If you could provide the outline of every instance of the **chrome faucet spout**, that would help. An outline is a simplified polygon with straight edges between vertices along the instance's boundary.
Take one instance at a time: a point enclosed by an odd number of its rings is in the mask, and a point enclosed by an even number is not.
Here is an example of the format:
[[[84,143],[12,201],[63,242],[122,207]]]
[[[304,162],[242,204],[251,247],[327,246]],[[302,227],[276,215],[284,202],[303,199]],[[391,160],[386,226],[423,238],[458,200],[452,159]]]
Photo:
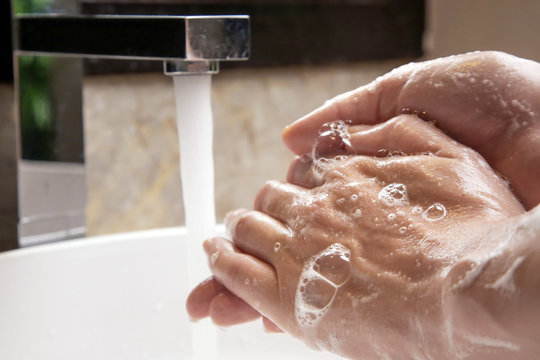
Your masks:
[[[249,17],[242,15],[218,16],[146,16],[88,15],[80,16],[46,14],[42,15],[20,15],[15,18],[16,34],[16,52],[23,54],[45,54],[78,57],[91,57],[121,59],[207,61],[228,61],[247,60],[249,56]]]
[[[86,199],[83,113],[82,108],[82,81],[83,69],[82,58],[96,58],[163,61],[166,75],[214,74],[218,72],[219,62],[247,60],[250,52],[250,35],[249,16],[241,15],[211,16],[138,16],[98,15],[19,14],[13,17],[14,28],[15,84],[17,104],[16,139],[8,166],[0,166],[0,178],[4,179],[4,184],[16,184],[16,195],[1,196],[0,207],[0,251],[32,245],[84,236],[86,232]],[[38,93],[40,107],[28,109],[20,105],[28,104],[29,95]],[[14,192],[12,186],[5,189]],[[48,110],[38,114],[37,110]]]
[[[88,16],[48,15],[21,15],[16,18],[17,50],[18,54],[46,54],[60,56],[82,57],[93,58],[165,60],[164,70],[166,74],[174,75],[190,73],[218,73],[218,61],[236,61],[249,59],[250,45],[249,17],[242,15],[218,16],[122,16],[112,15]]]

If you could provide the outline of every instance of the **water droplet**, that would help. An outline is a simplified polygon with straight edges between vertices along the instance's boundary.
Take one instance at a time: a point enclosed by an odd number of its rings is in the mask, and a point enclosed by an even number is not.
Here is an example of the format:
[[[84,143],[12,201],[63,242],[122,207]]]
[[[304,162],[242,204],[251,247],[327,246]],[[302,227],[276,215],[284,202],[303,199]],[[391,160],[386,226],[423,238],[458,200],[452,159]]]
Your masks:
[[[219,256],[219,253],[216,251],[212,253],[210,257],[210,263],[213,265],[215,265]]]
[[[274,251],[277,252],[278,252],[281,246],[281,243],[280,242],[276,242],[274,245]]]
[[[390,213],[388,216],[388,220],[394,220],[396,217],[397,216],[393,213]]]
[[[358,195],[356,194],[352,194],[350,198],[352,202],[353,201],[356,201],[358,199]]]
[[[437,203],[435,203],[429,207],[423,214],[422,217],[427,221],[428,221],[432,222],[441,220],[445,217],[447,213],[446,209],[443,204]]]
[[[358,208],[359,209],[355,209],[353,213],[353,217],[357,218],[361,217],[362,213],[362,210]]]
[[[407,227],[404,226],[399,229],[400,233],[402,233],[402,234],[406,232],[407,231]]]

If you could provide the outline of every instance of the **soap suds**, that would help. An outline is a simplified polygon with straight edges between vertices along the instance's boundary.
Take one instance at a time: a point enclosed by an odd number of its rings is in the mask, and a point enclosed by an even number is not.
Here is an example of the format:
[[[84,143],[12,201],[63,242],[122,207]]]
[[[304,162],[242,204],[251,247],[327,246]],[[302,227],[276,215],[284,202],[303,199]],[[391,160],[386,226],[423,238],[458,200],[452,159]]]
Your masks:
[[[514,273],[517,268],[521,265],[525,258],[524,256],[519,256],[521,257],[516,258],[512,264],[505,273],[498,278],[495,282],[486,286],[486,287],[503,291],[504,292],[511,293],[515,292],[516,288],[514,280]]]

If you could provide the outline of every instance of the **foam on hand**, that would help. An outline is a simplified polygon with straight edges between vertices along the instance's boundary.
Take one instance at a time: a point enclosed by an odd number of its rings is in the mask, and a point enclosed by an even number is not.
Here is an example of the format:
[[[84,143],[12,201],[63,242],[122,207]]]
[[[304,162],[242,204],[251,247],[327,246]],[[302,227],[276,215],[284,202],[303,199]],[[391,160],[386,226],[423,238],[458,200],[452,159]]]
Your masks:
[[[335,243],[330,246],[318,254],[310,258],[305,264],[299,279],[295,299],[295,314],[298,324],[303,327],[316,325],[328,310],[334,299],[339,288],[347,281],[351,274],[350,261],[351,254],[349,249],[339,243]]]

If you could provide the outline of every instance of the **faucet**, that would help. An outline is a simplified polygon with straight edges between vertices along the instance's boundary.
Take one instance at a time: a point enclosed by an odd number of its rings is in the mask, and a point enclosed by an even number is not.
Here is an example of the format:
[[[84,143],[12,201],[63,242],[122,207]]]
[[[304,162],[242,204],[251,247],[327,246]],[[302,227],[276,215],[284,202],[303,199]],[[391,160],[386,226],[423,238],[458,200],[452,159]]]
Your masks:
[[[86,195],[84,156],[84,131],[82,119],[82,58],[138,59],[163,61],[165,75],[213,74],[219,72],[219,61],[247,60],[250,52],[249,17],[243,15],[221,16],[145,16],[25,14],[14,16],[14,63],[16,106],[16,141],[13,158],[0,168],[0,179],[11,185],[0,188],[0,251],[86,236],[85,217]],[[42,70],[36,76],[45,77],[46,90],[30,81],[36,66]],[[30,96],[42,90],[45,94],[32,103]],[[40,109],[46,115],[31,110]],[[33,104],[32,109],[26,108],[29,103]]]

